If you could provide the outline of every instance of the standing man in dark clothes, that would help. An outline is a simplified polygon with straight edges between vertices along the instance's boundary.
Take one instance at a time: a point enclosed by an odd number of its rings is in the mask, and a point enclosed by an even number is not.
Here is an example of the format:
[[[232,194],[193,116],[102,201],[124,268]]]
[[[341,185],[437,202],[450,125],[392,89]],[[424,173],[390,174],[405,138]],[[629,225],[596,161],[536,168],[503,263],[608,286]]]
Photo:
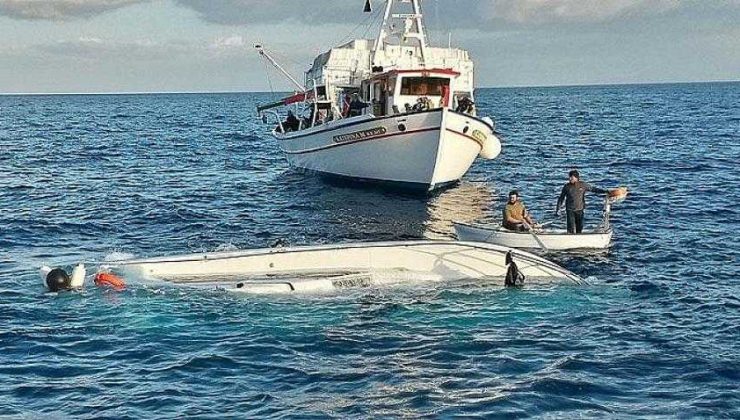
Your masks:
[[[558,200],[555,212],[556,217],[564,200],[565,202],[567,221],[567,229],[568,233],[582,233],[585,204],[585,193],[588,191],[596,193],[607,193],[608,191],[590,185],[580,180],[580,176],[578,170],[571,170],[569,173],[569,182],[564,185]]]

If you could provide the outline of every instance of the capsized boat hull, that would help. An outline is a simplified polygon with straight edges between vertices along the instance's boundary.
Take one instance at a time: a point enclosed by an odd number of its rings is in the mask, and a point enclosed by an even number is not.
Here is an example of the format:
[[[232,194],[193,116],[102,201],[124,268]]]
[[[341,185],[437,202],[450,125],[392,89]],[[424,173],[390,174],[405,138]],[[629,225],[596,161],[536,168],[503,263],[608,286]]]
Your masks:
[[[532,234],[528,232],[516,232],[504,229],[499,226],[489,226],[475,225],[458,222],[453,222],[458,239],[462,241],[469,241],[484,242],[519,249],[541,249],[541,246]],[[606,231],[585,231],[580,234],[569,234],[564,230],[547,230],[536,235],[549,251],[590,250],[605,250],[609,248],[613,232],[610,228]]]
[[[344,178],[382,183],[388,185],[402,185],[430,191],[460,180],[469,169],[476,157],[485,149],[487,159],[499,155],[501,145],[491,126],[477,118],[442,108],[423,112],[398,114],[384,117],[361,116],[333,121],[298,132],[285,134],[275,133],[281,148],[291,166],[307,171]]]
[[[135,276],[145,280],[161,280],[179,284],[202,285],[215,285],[233,291],[252,293],[324,292],[349,288],[417,282],[447,281],[489,278],[502,285],[508,267],[505,262],[506,253],[512,251],[513,258],[528,284],[565,282],[570,283],[583,283],[582,279],[573,273],[549,261],[526,252],[490,244],[449,241],[409,241],[345,244],[287,248],[276,248],[229,252],[197,254],[115,262],[108,264],[112,270],[127,277]]]

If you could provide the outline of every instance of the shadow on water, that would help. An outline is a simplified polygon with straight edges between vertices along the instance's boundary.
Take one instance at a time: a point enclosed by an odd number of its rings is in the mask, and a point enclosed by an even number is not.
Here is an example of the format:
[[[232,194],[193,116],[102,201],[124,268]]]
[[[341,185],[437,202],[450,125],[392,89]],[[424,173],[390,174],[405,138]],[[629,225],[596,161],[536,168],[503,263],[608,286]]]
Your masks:
[[[284,210],[292,215],[299,214],[307,222],[306,230],[310,231],[310,223],[322,227],[321,238],[314,238],[319,242],[346,241],[373,241],[419,239],[454,239],[453,220],[470,221],[479,220],[488,216],[491,203],[491,189],[486,183],[464,181],[454,186],[430,195],[412,193],[370,185],[344,182],[306,174],[296,171],[288,170],[277,175],[270,182],[275,184],[274,188],[282,189],[280,195],[291,198],[284,202]]]

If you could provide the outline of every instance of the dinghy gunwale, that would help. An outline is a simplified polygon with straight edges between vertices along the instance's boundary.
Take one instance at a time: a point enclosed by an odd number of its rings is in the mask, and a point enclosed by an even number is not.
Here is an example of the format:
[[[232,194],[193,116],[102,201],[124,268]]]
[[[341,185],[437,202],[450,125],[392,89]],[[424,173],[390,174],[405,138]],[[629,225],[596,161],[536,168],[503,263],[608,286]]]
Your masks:
[[[495,228],[483,224],[454,221],[451,224],[465,226],[492,232],[496,232],[519,235],[531,235],[530,231],[515,231],[503,228],[501,225],[495,225]],[[613,230],[610,226],[607,230],[591,229],[587,229],[577,235],[581,237],[613,234]],[[558,229],[554,230],[534,231],[539,236],[561,236],[574,235],[569,233],[564,229]],[[462,241],[466,243],[470,241]]]
[[[548,246],[549,251],[558,252],[598,251],[603,252],[608,251],[612,246],[613,230],[610,226],[607,230],[590,229],[578,234],[571,234],[563,230],[539,232],[535,232],[539,239],[547,241],[549,239],[571,239],[580,245],[571,247]],[[461,236],[458,226],[468,229],[481,231],[489,234],[483,243],[502,246],[509,246],[491,241],[496,238],[501,238],[502,240],[514,238],[524,238],[531,237],[532,233],[525,231],[520,232],[508,230],[499,226],[493,227],[484,225],[453,221],[453,227],[459,239]],[[602,246],[579,246],[588,240],[594,240],[605,244]],[[536,244],[529,247],[517,247],[513,249],[529,249],[538,250],[542,248]]]

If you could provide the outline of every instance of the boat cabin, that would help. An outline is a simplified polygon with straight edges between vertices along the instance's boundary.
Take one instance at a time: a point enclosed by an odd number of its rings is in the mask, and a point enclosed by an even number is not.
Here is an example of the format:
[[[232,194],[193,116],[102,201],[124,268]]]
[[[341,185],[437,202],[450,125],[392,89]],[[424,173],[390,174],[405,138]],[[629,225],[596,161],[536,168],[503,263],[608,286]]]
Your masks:
[[[376,116],[390,115],[409,112],[417,112],[429,109],[442,108],[456,108],[462,97],[471,98],[471,92],[455,92],[455,79],[461,74],[451,69],[416,69],[414,70],[393,70],[377,74],[361,83],[361,91],[362,100],[371,105],[367,111]]]

